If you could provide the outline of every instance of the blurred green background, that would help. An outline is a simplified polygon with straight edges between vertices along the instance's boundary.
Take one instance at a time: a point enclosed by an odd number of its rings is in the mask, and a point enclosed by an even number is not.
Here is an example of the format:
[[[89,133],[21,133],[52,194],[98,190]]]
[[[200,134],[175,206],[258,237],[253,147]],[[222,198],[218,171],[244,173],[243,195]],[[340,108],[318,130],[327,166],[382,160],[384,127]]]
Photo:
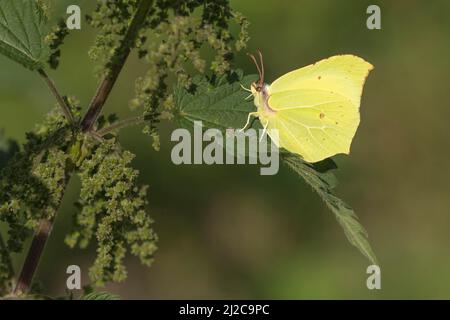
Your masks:
[[[150,208],[160,240],[155,262],[151,269],[141,266],[135,258],[127,259],[129,277],[125,283],[108,285],[106,289],[119,294],[124,298],[150,299],[179,298],[350,299],[411,298],[450,298],[450,172],[448,162],[449,150],[450,84],[450,2],[446,0],[428,1],[232,0],[233,7],[247,16],[252,24],[249,51],[261,50],[265,57],[268,82],[289,71],[335,54],[350,53],[363,57],[376,66],[366,84],[361,107],[362,121],[349,157],[337,157],[340,184],[337,193],[352,206],[369,232],[371,243],[379,258],[382,274],[382,290],[369,291],[366,287],[366,269],[369,263],[349,244],[335,219],[309,187],[283,167],[278,175],[261,177],[256,166],[176,166],[171,163],[169,135],[174,127],[168,126],[162,129],[162,149],[159,153],[152,151],[150,139],[142,134],[139,128],[127,129],[122,136],[123,144],[138,155],[134,165],[142,172],[141,181],[150,185]],[[24,141],[25,133],[50,110],[54,102],[41,80],[20,66],[0,56],[0,125],[9,137]],[[78,181],[72,181],[37,275],[46,291],[52,294],[63,294],[65,290],[66,267],[71,264],[81,265],[83,272],[83,283],[87,282],[87,269],[93,259],[93,251],[70,250],[63,243],[64,234],[70,229],[70,218],[77,195]],[[64,45],[60,69],[50,73],[62,92],[76,95],[86,107],[95,90],[97,81],[92,74],[93,66],[86,54],[95,34],[85,23],[81,31],[73,31]],[[128,103],[134,92],[134,79],[144,71],[134,55],[129,61],[105,109],[123,116],[129,114]],[[382,10],[382,31],[366,29],[366,8],[371,4],[379,4]],[[255,73],[254,67],[243,52],[235,63],[247,73]],[[90,7],[89,1],[58,1],[58,6],[77,3],[84,9]],[[18,268],[23,257],[17,257]]]

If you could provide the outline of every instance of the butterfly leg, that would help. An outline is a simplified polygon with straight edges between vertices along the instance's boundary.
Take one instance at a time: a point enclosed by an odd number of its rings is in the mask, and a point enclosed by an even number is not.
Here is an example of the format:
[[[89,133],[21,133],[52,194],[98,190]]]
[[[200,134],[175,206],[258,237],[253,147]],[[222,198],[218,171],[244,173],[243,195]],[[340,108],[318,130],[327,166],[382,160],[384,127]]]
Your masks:
[[[245,98],[245,100],[247,100],[252,97],[253,97],[253,93],[251,89],[246,88],[241,84],[240,83],[241,88],[245,91],[250,92],[250,95]]]
[[[261,142],[266,134],[267,134],[267,130],[269,122],[267,120],[267,123],[265,125],[263,129],[263,132],[261,136],[260,141]]]
[[[244,99],[245,100],[247,100],[253,97],[253,94],[251,94]]]
[[[258,117],[258,113],[256,112],[252,112],[248,114],[248,116],[247,121],[245,125],[242,129],[238,130],[241,132],[245,130],[250,123],[251,118],[252,116],[257,117]]]

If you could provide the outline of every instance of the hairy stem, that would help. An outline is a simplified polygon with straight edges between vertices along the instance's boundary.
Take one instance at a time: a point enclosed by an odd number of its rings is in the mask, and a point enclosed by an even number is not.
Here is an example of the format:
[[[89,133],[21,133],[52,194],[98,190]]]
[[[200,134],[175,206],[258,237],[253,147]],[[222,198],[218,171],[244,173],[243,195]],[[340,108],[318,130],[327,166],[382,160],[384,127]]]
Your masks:
[[[48,86],[50,90],[56,99],[64,114],[67,119],[70,123],[74,123],[74,117],[69,107],[63,98],[58,91],[53,81],[43,69],[39,69],[38,72]]]
[[[97,131],[97,134],[102,137],[114,131],[122,129],[126,127],[142,124],[146,123],[145,116],[138,116],[136,117],[130,118],[119,121],[107,127]]]
[[[122,69],[135,43],[140,30],[152,6],[153,0],[141,0],[136,11],[125,36],[120,45],[116,50],[114,55],[111,60],[112,65],[110,70],[103,80],[98,89],[82,122],[82,128],[84,132],[91,131],[101,112],[103,107],[111,92]]]
[[[25,261],[20,275],[16,286],[14,290],[14,295],[19,295],[28,293],[36,270],[43,252],[48,238],[51,232],[52,226],[52,221],[42,219],[37,229]]]
[[[30,290],[33,278],[39,264],[40,260],[45,248],[45,246],[50,235],[55,217],[51,219],[41,219],[32,241],[15,288],[13,294],[17,296],[27,294]],[[69,182],[70,178],[69,176],[64,183],[64,188],[62,192],[61,198],[60,205],[64,196],[65,190]]]

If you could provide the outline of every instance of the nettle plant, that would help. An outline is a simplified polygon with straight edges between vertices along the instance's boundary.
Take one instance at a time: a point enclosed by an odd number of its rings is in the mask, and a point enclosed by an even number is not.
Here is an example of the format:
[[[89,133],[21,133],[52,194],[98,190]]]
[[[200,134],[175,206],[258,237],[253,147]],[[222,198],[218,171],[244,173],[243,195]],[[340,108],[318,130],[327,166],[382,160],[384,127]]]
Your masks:
[[[258,78],[254,75],[245,76],[232,64],[236,53],[244,49],[249,39],[248,22],[244,16],[230,8],[227,0],[98,0],[93,12],[86,15],[86,22],[99,32],[88,56],[96,62],[95,74],[100,80],[98,90],[85,111],[73,96],[61,94],[47,73],[47,68],[57,69],[61,53],[60,47],[70,33],[64,21],[51,15],[51,2],[42,0],[0,0],[0,53],[42,77],[56,100],[56,106],[36,128],[27,134],[27,141],[21,147],[0,135],[0,220],[5,232],[0,237],[0,295],[26,296],[33,293],[31,289],[32,280],[61,204],[67,186],[72,176],[78,175],[81,185],[71,232],[64,239],[68,246],[85,248],[95,241],[97,254],[89,273],[92,285],[101,286],[110,281],[124,281],[127,275],[124,260],[129,252],[138,257],[143,264],[150,266],[156,249],[157,236],[152,229],[152,220],[147,210],[147,187],[136,184],[139,172],[130,165],[135,155],[119,146],[118,135],[123,127],[143,125],[143,132],[153,138],[153,147],[158,151],[160,143],[158,128],[162,121],[174,122],[177,126],[192,130],[194,121],[202,121],[204,126],[217,129],[241,128],[254,107],[241,85],[248,87]],[[304,162],[299,156],[280,150],[281,160],[309,184],[320,196],[335,215],[350,242],[372,262],[376,260],[367,240],[367,235],[351,208],[333,194],[336,179],[332,171],[337,167],[330,158],[315,165]],[[132,51],[145,62],[147,73],[136,80],[135,98],[130,103],[131,110],[140,115],[120,120],[113,114],[105,114],[103,109],[118,77]],[[12,255],[23,251],[25,241],[31,237],[32,241],[20,273],[16,275],[12,262]]]

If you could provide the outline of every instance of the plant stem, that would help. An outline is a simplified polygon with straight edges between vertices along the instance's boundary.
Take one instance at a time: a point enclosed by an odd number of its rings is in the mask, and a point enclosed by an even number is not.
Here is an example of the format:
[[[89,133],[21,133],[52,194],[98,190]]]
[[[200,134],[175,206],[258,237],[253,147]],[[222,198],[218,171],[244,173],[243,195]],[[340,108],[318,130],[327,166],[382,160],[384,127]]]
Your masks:
[[[41,76],[48,86],[50,90],[56,99],[64,114],[68,121],[72,124],[74,123],[74,117],[69,107],[63,98],[58,91],[53,81],[43,69],[39,69],[38,72]]]
[[[119,121],[114,124],[102,129],[97,131],[97,134],[102,137],[116,130],[119,130],[129,126],[130,126],[142,124],[146,123],[145,116],[138,116],[136,117],[130,118]]]
[[[51,220],[42,219],[39,224],[38,229],[37,229],[25,261],[20,275],[16,286],[14,290],[14,295],[18,296],[19,295],[28,293],[36,270],[45,247],[48,238],[51,232],[52,226],[53,224]]]
[[[52,230],[53,224],[55,217],[48,219],[41,219],[32,241],[31,245],[28,252],[19,277],[15,288],[13,294],[17,296],[28,293],[31,287],[33,278],[38,266],[46,244]],[[64,182],[64,185],[59,206],[61,205],[65,192],[65,190],[70,180],[70,176],[69,174]],[[55,212],[59,211],[57,207]]]
[[[93,127],[101,113],[103,107],[111,92],[122,69],[136,41],[139,31],[145,20],[152,6],[153,0],[141,0],[136,11],[125,36],[120,45],[116,50],[114,55],[111,59],[110,62],[112,66],[108,73],[103,80],[98,89],[82,122],[82,130],[85,132],[92,130]]]

